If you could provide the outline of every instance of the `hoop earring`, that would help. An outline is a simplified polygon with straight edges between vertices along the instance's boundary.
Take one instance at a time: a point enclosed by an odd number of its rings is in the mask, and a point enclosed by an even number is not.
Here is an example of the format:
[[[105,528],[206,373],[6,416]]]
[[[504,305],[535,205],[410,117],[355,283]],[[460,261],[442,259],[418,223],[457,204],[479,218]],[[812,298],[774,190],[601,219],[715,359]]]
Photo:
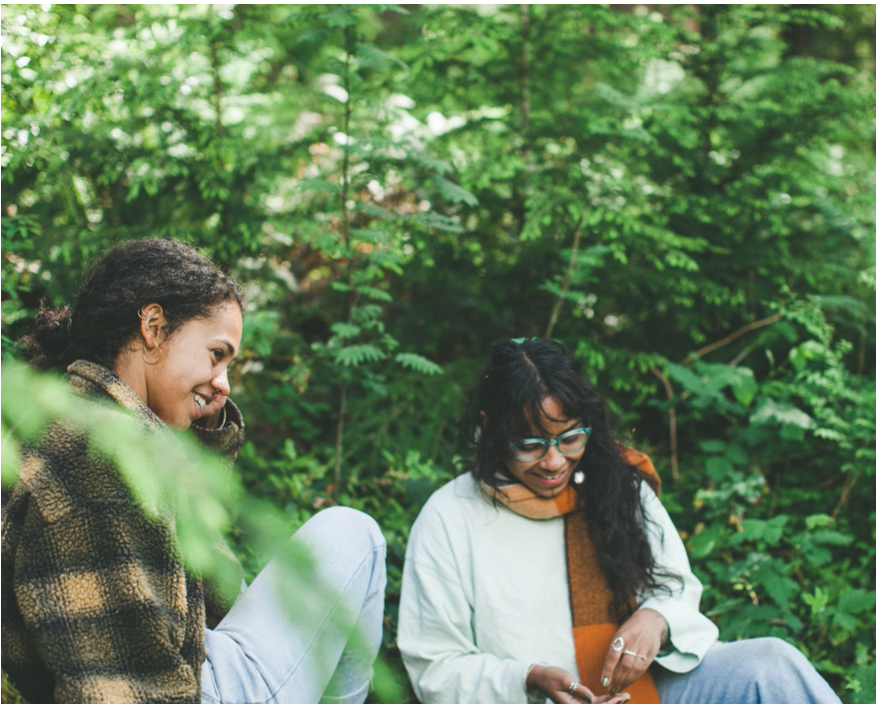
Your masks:
[[[144,347],[141,354],[145,363],[151,365],[156,365],[160,359],[162,352],[160,344],[156,342],[155,347],[150,349],[144,345]],[[149,355],[153,355],[157,349],[158,356],[154,361],[150,361],[147,357],[147,349]]]

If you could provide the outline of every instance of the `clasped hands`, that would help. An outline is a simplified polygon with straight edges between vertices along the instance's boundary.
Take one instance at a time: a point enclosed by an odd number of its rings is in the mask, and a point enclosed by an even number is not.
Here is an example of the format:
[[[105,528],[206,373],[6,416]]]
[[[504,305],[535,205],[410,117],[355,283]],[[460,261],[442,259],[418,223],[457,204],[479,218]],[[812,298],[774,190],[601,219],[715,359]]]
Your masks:
[[[639,609],[616,631],[603,665],[601,685],[609,688],[609,695],[596,695],[584,684],[578,682],[572,673],[560,667],[545,665],[533,665],[526,683],[528,690],[538,688],[555,704],[576,704],[582,701],[592,704],[625,704],[630,698],[630,694],[621,692],[643,674],[653,661],[668,636],[668,627],[664,618],[658,613],[650,609]]]

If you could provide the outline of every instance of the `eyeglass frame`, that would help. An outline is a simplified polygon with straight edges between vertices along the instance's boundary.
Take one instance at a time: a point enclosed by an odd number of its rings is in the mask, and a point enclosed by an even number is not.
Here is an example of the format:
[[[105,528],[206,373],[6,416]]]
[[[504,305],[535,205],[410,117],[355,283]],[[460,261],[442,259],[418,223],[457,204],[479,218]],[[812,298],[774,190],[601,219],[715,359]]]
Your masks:
[[[524,438],[515,442],[508,443],[509,447],[517,460],[523,462],[534,462],[539,461],[545,457],[549,451],[551,445],[554,445],[561,454],[565,455],[572,454],[584,448],[589,441],[589,438],[592,433],[592,427],[583,427],[574,429],[563,433],[556,437],[551,439],[539,438]],[[541,455],[534,459],[522,459],[517,453],[516,449],[519,443],[533,442],[540,444],[544,449]],[[561,439],[575,434],[582,434],[586,436],[585,440],[581,447],[569,452],[564,452],[560,447],[559,443]]]

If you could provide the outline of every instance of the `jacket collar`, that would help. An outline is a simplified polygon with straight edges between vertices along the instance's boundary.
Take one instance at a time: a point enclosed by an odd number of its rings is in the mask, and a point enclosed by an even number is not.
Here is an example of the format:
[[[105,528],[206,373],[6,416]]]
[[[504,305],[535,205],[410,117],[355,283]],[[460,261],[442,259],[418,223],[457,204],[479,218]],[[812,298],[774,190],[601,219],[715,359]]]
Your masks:
[[[148,427],[156,430],[167,429],[166,424],[148,407],[134,390],[109,369],[99,364],[85,360],[77,360],[68,367],[66,377],[71,386],[79,393],[87,397],[105,398],[107,397],[135,415],[142,422]]]

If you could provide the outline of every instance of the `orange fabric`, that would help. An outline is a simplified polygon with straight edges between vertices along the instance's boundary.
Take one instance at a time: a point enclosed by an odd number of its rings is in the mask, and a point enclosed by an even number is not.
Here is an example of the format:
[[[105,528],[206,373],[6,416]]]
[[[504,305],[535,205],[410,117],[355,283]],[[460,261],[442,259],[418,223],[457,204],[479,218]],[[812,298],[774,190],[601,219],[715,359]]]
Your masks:
[[[642,473],[644,479],[654,491],[658,497],[660,493],[661,481],[649,456],[632,448],[621,445],[620,448],[623,459]]]
[[[540,520],[546,520],[570,513],[578,506],[579,498],[574,489],[569,486],[560,494],[551,498],[543,498],[538,496],[522,484],[503,486],[499,491],[481,483],[481,487],[490,497],[495,499],[514,512],[531,519]]]
[[[566,543],[569,581],[576,659],[580,681],[587,686],[596,694],[605,694],[609,690],[601,686],[602,669],[618,624],[609,614],[612,593],[604,573],[598,562],[595,547],[590,537],[586,519],[580,510],[566,515]],[[659,704],[660,700],[650,672],[646,671],[639,679],[626,689],[637,704]]]
[[[542,520],[565,516],[567,562],[576,660],[580,681],[597,695],[607,693],[607,689],[601,686],[602,667],[618,625],[608,612],[613,595],[597,558],[595,546],[590,538],[588,524],[582,511],[577,510],[581,505],[581,499],[571,484],[559,495],[547,499],[538,496],[521,484],[506,486],[497,491],[481,483],[482,490],[514,512],[531,519]],[[623,459],[640,473],[658,496],[661,482],[648,455],[631,448],[620,446]],[[636,704],[660,704],[659,697],[649,670],[626,690]]]
[[[595,695],[608,694],[608,689],[601,686],[601,675],[605,657],[609,650],[617,625],[613,623],[605,623],[573,628],[573,634],[579,678]],[[660,704],[659,696],[650,671],[646,671],[642,676],[631,685],[623,690],[631,695],[631,704]]]

